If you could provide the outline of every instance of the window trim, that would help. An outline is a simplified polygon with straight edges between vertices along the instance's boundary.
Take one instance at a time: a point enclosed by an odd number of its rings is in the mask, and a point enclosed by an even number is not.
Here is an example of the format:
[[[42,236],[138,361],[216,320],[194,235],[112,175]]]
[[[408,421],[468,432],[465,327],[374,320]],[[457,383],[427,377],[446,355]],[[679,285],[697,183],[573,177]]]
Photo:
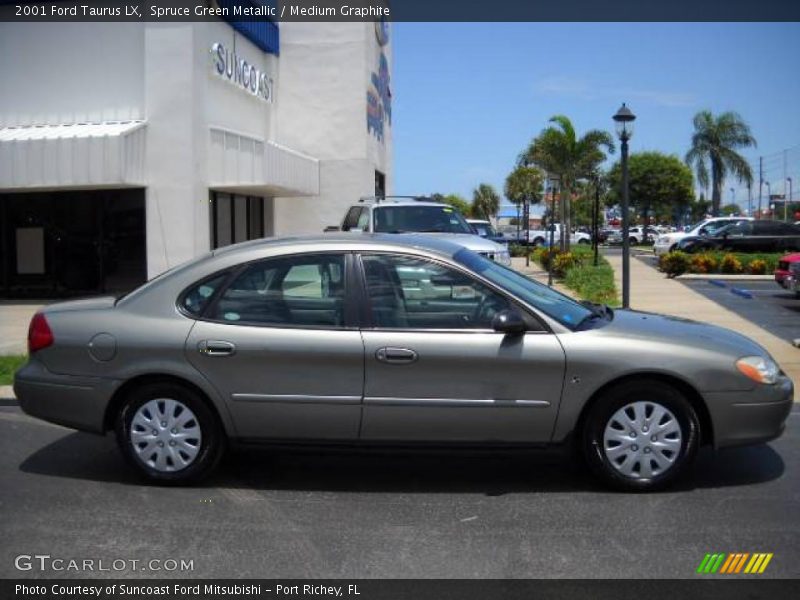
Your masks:
[[[528,327],[538,327],[534,329],[526,329],[525,334],[550,334],[554,333],[546,321],[531,307],[521,302],[507,291],[467,269],[461,265],[452,263],[441,259],[423,255],[404,252],[386,251],[360,251],[354,253],[360,280],[361,292],[361,324],[360,329],[372,331],[403,332],[458,333],[472,334],[477,333],[494,333],[500,335],[507,335],[490,328],[456,328],[380,327],[375,325],[372,316],[372,307],[367,288],[366,276],[363,263],[363,255],[383,255],[408,257],[431,262],[456,271],[488,288],[502,297],[520,312]]]
[[[213,294],[211,299],[200,316],[192,316],[183,311],[185,315],[195,320],[224,325],[254,327],[276,329],[317,330],[332,331],[350,331],[359,329],[357,320],[352,308],[347,308],[353,301],[353,293],[348,276],[348,267],[352,269],[352,260],[347,257],[353,253],[349,251],[323,251],[321,252],[296,252],[276,255],[254,259],[228,268],[231,272],[217,291]],[[253,265],[262,262],[298,257],[330,256],[332,255],[343,256],[343,283],[344,287],[343,306],[344,325],[340,326],[325,326],[279,323],[265,323],[249,321],[229,321],[222,319],[217,319],[210,316],[216,308],[222,295],[238,276]],[[182,300],[188,291],[228,269],[222,269],[215,274],[197,281],[186,288],[179,297],[178,306],[180,310]]]

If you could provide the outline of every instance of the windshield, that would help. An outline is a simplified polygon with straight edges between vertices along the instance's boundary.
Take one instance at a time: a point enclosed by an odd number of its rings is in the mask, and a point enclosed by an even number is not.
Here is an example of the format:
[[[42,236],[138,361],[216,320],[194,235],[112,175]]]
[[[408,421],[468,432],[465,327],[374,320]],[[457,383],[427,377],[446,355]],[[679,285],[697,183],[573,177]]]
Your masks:
[[[471,225],[479,236],[484,237],[497,237],[497,233],[491,224],[485,223],[471,223]]]
[[[460,213],[450,206],[414,205],[404,205],[400,206],[379,206],[374,209],[374,232],[387,233],[422,232],[464,233],[473,234],[472,229]]]
[[[566,296],[544,285],[527,278],[519,273],[482,256],[464,249],[454,255],[455,260],[495,284],[501,287],[521,300],[540,310],[560,323],[574,330],[582,322],[593,314],[591,310]]]

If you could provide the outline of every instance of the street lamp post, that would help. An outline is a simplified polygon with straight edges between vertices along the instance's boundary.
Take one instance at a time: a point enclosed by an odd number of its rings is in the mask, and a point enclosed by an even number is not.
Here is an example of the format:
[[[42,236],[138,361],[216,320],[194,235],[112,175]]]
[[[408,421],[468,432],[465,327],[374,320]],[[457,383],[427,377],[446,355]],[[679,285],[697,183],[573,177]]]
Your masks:
[[[628,171],[628,143],[633,133],[633,123],[636,117],[624,103],[613,117],[615,122],[617,134],[621,142],[622,190],[622,239],[623,243],[622,266],[622,303],[624,308],[630,308],[630,268],[629,245],[629,194]]]
[[[523,221],[525,229],[525,247],[526,267],[528,267],[530,263],[530,254],[529,250],[530,242],[530,229],[529,225],[530,219],[530,203],[527,197],[523,201]]]
[[[791,177],[787,177],[787,181],[789,185],[789,192],[788,197],[784,199],[784,221],[788,223],[788,205],[792,200],[793,195],[792,192],[792,186],[793,182]]]
[[[771,189],[770,182],[765,180],[764,179],[764,184],[767,188],[767,205],[769,208],[771,216],[773,211],[774,207],[771,203]]]
[[[555,212],[555,198],[558,184],[560,180],[560,176],[556,175],[547,175],[550,181],[551,201],[550,220],[547,225],[550,233],[549,238],[549,243],[547,251],[548,255],[548,286],[552,286],[553,282],[553,258],[554,234],[555,228],[553,223]]]

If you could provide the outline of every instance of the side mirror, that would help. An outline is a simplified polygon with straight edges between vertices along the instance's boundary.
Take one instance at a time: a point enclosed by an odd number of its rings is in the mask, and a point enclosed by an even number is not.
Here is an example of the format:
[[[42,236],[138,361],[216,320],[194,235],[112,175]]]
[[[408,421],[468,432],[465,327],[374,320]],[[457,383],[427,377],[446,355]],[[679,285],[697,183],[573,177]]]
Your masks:
[[[492,321],[492,326],[495,331],[507,334],[522,334],[526,329],[525,323],[521,315],[517,311],[507,309],[499,312],[495,315]]]
[[[330,232],[336,232],[340,231],[340,227],[338,226],[326,226],[324,230],[325,233]]]

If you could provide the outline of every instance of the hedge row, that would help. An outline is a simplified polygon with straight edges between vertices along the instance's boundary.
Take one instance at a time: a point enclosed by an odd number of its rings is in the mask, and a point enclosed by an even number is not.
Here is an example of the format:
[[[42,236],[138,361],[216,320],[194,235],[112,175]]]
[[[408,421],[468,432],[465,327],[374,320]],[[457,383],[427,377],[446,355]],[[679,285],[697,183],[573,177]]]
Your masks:
[[[774,272],[782,253],[740,253],[706,252],[695,254],[689,254],[679,251],[675,251],[662,255],[659,259],[658,268],[670,278],[686,273],[701,274],[768,274]]]

